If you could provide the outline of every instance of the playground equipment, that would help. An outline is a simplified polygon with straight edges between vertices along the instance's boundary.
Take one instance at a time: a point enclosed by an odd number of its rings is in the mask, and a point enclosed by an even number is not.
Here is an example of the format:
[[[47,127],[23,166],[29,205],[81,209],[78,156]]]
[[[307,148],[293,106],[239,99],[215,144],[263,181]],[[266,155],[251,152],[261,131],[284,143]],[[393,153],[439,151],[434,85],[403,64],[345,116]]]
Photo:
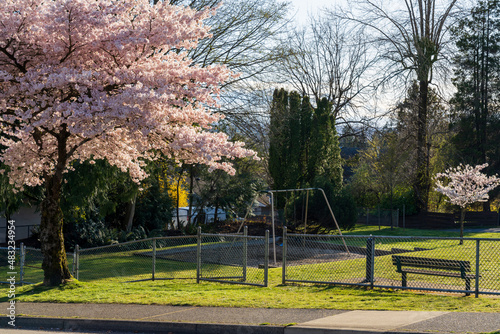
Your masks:
[[[322,194],[340,236],[342,236],[342,233],[339,226],[329,202],[323,189],[321,188],[298,188],[296,189],[291,189],[269,190],[263,191],[264,193],[268,193],[270,197],[271,209],[272,234],[273,248],[273,253],[274,263],[276,266],[276,245],[275,222],[274,197],[275,193],[285,193],[301,191],[306,191],[306,205],[304,221],[305,226],[304,233],[306,232],[307,224],[307,219],[309,196],[309,191],[320,191]],[[252,206],[255,201],[259,195],[257,195],[250,204],[243,221],[238,230],[238,234],[239,233],[245,222],[249,214],[252,210]],[[350,253],[347,245],[343,237],[342,240],[347,253]]]

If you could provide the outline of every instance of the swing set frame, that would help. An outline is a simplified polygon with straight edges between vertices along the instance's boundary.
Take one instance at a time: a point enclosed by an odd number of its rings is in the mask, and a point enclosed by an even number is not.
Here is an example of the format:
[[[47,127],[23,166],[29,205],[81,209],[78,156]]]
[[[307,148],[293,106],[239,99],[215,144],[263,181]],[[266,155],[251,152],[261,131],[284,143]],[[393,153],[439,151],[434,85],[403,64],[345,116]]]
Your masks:
[[[341,231],[332,209],[325,193],[322,188],[298,188],[296,189],[287,189],[271,190],[261,191],[264,193],[268,193],[270,196],[271,210],[272,232],[273,247],[274,263],[276,266],[276,245],[275,222],[274,199],[275,193],[283,193],[301,191],[306,191],[306,206],[304,224],[305,222],[305,227],[307,226],[307,217],[308,207],[309,191],[319,191],[321,192],[329,210],[340,236],[343,236]],[[259,195],[257,195],[250,204],[244,219],[238,230],[239,233],[241,229],[244,224],[249,213],[252,209],[253,204]],[[344,238],[342,237],[342,240],[347,253],[350,253],[347,245]],[[306,232],[306,228],[304,229],[304,233]]]

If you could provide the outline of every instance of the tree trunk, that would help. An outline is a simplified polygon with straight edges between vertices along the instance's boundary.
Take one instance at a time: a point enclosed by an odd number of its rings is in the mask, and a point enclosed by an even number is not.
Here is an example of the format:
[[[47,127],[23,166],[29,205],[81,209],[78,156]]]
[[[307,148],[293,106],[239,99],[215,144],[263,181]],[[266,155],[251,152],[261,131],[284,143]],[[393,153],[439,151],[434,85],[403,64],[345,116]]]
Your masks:
[[[215,223],[217,227],[218,217],[219,202],[219,198],[217,196],[215,200],[215,204],[214,221],[214,225]]]
[[[60,205],[60,200],[62,191],[63,173],[68,159],[67,144],[68,132],[63,129],[57,138],[58,151],[57,154],[57,162],[52,175],[44,175],[45,183],[45,198],[42,203],[42,210],[40,230],[40,234],[41,250],[44,257],[42,264],[42,268],[44,272],[44,280],[43,284],[47,286],[56,286],[64,283],[72,277],[68,267],[63,234],[63,214]]]
[[[425,80],[419,80],[419,103],[417,125],[417,146],[416,177],[414,188],[416,193],[418,210],[422,212],[427,212],[428,208],[428,196],[430,187],[428,159],[427,156],[427,116],[428,94],[428,90],[429,82]]]
[[[44,256],[42,267],[44,271],[44,279],[43,284],[47,286],[56,286],[61,284],[72,278],[68,266],[63,236],[63,214],[60,205],[62,178],[62,173],[56,173],[56,175],[46,177],[46,191],[45,198],[42,203],[42,213],[40,229],[40,234],[41,250]]]
[[[135,210],[137,197],[137,192],[136,192],[133,197],[127,204],[125,220],[126,226],[126,232],[131,232],[133,223],[133,219],[135,214]]]
[[[177,224],[177,228],[175,229],[179,229],[180,227],[180,214],[179,210],[180,200],[180,183],[182,178],[183,170],[181,170],[180,173],[178,180],[177,178],[176,191],[176,210]]]
[[[465,212],[465,208],[461,208],[460,215],[460,245],[463,245],[464,227]]]
[[[194,165],[191,165],[190,168],[190,176],[189,193],[188,214],[187,221],[187,225],[190,225],[191,223],[192,212],[193,206],[193,200],[194,180]]]

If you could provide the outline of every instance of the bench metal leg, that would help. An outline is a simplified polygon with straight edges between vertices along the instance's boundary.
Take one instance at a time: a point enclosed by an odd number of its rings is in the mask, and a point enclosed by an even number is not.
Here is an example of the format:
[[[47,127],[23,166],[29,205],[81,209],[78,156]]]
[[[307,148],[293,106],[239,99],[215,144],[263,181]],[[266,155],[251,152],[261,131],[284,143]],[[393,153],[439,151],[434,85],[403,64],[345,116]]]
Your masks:
[[[407,287],[407,274],[406,272],[402,272],[402,287]]]
[[[468,292],[470,289],[470,278],[465,278],[465,288]],[[467,296],[468,296],[471,294],[467,292],[466,295]]]

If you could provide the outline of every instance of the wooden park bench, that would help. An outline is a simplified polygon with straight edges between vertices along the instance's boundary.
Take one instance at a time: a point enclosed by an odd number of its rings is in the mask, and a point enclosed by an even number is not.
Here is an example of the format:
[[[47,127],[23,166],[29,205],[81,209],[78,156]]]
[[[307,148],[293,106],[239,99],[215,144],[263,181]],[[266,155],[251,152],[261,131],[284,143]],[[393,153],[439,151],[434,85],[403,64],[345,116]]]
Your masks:
[[[470,291],[470,284],[471,280],[476,278],[474,274],[471,274],[471,267],[469,261],[451,260],[443,259],[427,258],[406,256],[392,255],[393,264],[397,267],[396,271],[402,274],[402,287],[407,287],[407,273],[418,274],[460,278],[465,280],[465,290]]]

